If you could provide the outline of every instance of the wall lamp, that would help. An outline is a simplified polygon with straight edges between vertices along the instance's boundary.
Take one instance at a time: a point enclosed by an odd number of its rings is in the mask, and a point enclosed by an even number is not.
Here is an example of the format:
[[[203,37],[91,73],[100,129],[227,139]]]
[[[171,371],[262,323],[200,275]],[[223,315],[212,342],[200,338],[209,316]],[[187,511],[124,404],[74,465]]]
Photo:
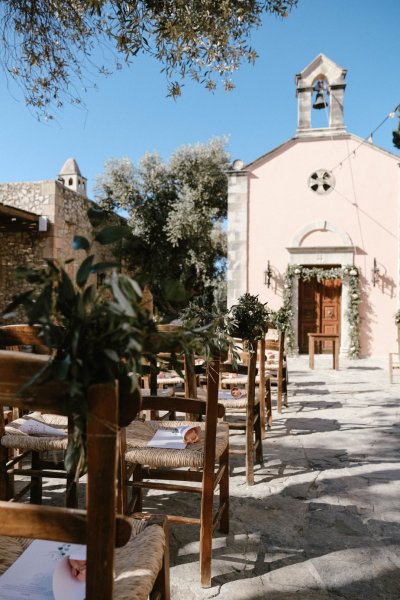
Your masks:
[[[270,261],[268,259],[267,264],[267,268],[264,272],[264,284],[267,285],[268,288],[270,288],[271,283],[271,279],[273,275],[273,273],[272,269],[270,265]]]
[[[378,266],[376,258],[374,258],[373,263],[373,267],[371,273],[371,277],[373,286],[375,287],[378,282],[380,274],[380,270]]]

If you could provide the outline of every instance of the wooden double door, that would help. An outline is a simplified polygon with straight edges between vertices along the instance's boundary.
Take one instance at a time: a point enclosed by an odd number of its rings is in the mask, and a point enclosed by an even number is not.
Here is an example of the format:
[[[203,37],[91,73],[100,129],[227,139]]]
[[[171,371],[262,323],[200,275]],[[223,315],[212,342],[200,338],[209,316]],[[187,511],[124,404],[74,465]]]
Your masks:
[[[323,333],[336,335],[340,335],[341,296],[342,282],[340,279],[330,280],[323,280],[319,282],[315,279],[308,281],[304,281],[299,279],[299,330],[298,334],[299,340],[299,352],[308,354],[308,333]],[[332,353],[332,342],[328,341],[320,342],[320,347],[317,351],[321,352]]]

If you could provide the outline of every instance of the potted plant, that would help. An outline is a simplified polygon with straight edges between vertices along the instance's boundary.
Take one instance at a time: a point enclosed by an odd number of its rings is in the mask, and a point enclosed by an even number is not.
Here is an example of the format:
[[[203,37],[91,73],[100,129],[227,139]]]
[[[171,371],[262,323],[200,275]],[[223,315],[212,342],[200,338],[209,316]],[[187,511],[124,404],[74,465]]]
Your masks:
[[[270,309],[270,314],[269,321],[272,327],[275,329],[286,332],[290,324],[292,316],[292,311],[283,306],[275,311]]]
[[[236,304],[232,306],[229,312],[232,319],[230,326],[230,335],[242,338],[251,350],[253,342],[260,340],[264,336],[268,329],[268,324],[270,312],[265,303],[260,302],[257,295],[252,295],[249,293],[244,293],[238,300]]]

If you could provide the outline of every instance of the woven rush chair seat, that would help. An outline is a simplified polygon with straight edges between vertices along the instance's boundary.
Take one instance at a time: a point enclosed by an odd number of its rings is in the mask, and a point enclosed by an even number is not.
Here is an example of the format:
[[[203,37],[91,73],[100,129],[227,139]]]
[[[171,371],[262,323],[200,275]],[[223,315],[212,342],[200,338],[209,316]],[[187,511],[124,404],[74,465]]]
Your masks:
[[[67,417],[60,415],[43,414],[39,412],[34,412],[14,420],[5,426],[5,435],[0,440],[0,445],[10,449],[18,449],[22,451],[29,450],[41,452],[52,451],[66,451],[68,439],[67,436],[34,435],[21,431],[20,427],[28,421],[33,421],[59,429],[63,429],[67,435],[68,420]]]
[[[177,375],[169,374],[164,375],[166,376],[158,376],[157,379],[157,384],[160,385],[176,385],[183,384],[185,380],[181,377]]]
[[[222,387],[225,386],[234,386],[243,385],[243,386],[247,385],[248,380],[247,376],[240,375],[236,375],[231,373],[230,374],[226,374],[222,373],[220,382]]]
[[[126,449],[125,458],[128,463],[137,463],[151,467],[149,468],[164,467],[183,467],[202,468],[204,464],[205,423],[200,422],[178,421],[167,421],[168,425],[162,421],[135,421],[126,429]],[[146,445],[151,440],[158,429],[169,429],[183,425],[200,426],[199,441],[182,450],[163,448],[154,448]],[[228,443],[229,432],[228,425],[224,423],[218,423],[217,428],[215,458],[219,460]]]
[[[248,402],[246,390],[242,390],[241,389],[242,393],[240,397],[236,397],[232,396],[230,391],[224,390],[219,390],[218,395],[218,403],[223,405],[225,409],[238,409],[242,410],[246,408]],[[206,399],[206,390],[203,388],[199,388],[197,393],[199,399]]]
[[[162,566],[166,542],[166,538],[163,528],[158,525],[148,524],[145,520],[131,519],[132,531],[131,537],[126,545],[115,550],[115,571],[113,600],[146,600],[153,589],[154,582]],[[28,547],[33,541],[25,538],[0,537],[0,576],[6,571]]]

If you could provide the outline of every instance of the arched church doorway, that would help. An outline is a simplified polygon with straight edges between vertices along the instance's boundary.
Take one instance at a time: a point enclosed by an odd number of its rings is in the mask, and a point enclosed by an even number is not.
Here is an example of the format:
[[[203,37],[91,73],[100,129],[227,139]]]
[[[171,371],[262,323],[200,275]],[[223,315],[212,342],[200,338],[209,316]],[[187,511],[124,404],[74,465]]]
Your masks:
[[[299,279],[298,308],[298,329],[299,353],[308,353],[308,333],[320,333],[340,335],[341,311],[342,279],[328,279],[319,281],[315,278],[308,280]],[[319,351],[325,353],[332,353],[332,341],[322,341],[320,345]],[[339,265],[326,265],[327,269],[336,267]]]

